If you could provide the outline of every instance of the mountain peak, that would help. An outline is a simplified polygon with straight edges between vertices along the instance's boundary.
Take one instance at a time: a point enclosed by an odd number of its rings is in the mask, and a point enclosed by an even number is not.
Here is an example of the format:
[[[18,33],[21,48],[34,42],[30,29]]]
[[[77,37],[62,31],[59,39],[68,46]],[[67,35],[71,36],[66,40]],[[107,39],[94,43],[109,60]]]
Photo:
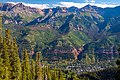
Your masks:
[[[21,7],[21,8],[26,6],[22,3],[19,3],[14,6],[16,7]]]
[[[85,6],[82,8],[91,9],[92,7],[94,6],[92,6],[89,4]]]
[[[100,7],[90,5],[89,3],[88,5],[87,5],[80,9],[81,11],[92,12],[96,12],[96,10]]]

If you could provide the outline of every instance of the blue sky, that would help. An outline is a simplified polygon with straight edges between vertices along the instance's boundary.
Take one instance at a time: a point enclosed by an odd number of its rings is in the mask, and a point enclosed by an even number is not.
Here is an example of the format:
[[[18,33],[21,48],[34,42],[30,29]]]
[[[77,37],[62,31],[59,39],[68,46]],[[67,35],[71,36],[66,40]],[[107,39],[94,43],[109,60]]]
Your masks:
[[[57,7],[55,6],[68,7],[75,6],[79,8],[80,8],[88,4],[95,5],[96,6],[105,8],[106,7],[112,7],[119,6],[120,4],[120,0],[0,0],[0,2],[5,3],[7,2],[15,4],[19,2],[22,2],[24,5],[34,7],[43,9],[41,8]]]

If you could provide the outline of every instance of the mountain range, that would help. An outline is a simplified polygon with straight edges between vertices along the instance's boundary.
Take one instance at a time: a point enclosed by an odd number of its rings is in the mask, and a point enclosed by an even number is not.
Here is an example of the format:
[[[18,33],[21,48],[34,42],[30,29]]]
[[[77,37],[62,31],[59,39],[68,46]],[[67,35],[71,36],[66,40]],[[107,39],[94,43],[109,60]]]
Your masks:
[[[99,54],[116,54],[118,45],[120,44],[120,6],[119,6],[112,8],[101,8],[96,6],[88,5],[84,6],[83,8],[71,7],[68,8],[64,7],[58,7],[54,8],[42,9],[32,8],[28,6],[26,6],[21,3],[14,5],[10,3],[3,3],[5,4],[0,4],[0,11],[3,15],[3,29],[4,29],[8,28],[12,30],[12,34],[13,36],[17,36],[16,38],[19,45],[20,50],[20,54],[23,48],[27,48],[30,54],[33,50],[33,54],[34,53],[41,51],[42,55],[43,55],[44,59],[69,59],[73,58],[77,59],[77,57],[83,55],[84,58],[84,54],[87,53],[91,54],[91,50],[94,48],[95,54],[97,57]],[[101,52],[103,51],[106,50],[106,52],[105,53]],[[107,56],[103,56],[101,57],[105,57]]]

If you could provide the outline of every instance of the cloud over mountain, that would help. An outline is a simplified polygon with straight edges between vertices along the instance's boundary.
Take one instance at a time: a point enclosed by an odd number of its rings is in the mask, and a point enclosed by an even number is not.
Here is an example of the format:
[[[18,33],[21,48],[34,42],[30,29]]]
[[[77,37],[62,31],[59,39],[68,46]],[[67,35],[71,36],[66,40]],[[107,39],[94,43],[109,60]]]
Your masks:
[[[97,6],[102,8],[111,7],[115,7],[119,5],[115,4],[109,4],[105,3],[97,4],[99,3],[95,3],[94,4],[95,0],[88,0],[90,1],[86,0],[89,2],[87,3],[82,3],[68,2],[61,2],[57,4],[54,4],[51,6],[56,7],[58,6],[63,7],[69,7],[74,6],[80,8],[81,8],[89,4],[95,6]]]
[[[86,3],[94,3],[96,1],[94,0],[86,0]]]
[[[22,2],[23,5],[24,4],[26,6],[30,6],[31,7],[43,9],[55,7],[59,6],[62,7],[69,7],[74,6],[80,8],[81,8],[89,4],[95,6],[97,6],[102,8],[111,7],[115,7],[119,5],[115,4],[110,4],[104,3],[104,2],[99,4],[94,2],[96,1],[94,0],[86,0],[86,3],[82,3],[68,2],[61,2],[54,4],[51,5],[47,4],[34,4],[26,3]],[[21,3],[21,2],[6,2],[9,3],[16,4]]]
[[[43,9],[51,7],[48,5],[50,4],[33,4],[21,2],[6,2],[9,3],[16,4],[21,3],[25,5],[25,6],[29,6],[34,8],[38,8]]]

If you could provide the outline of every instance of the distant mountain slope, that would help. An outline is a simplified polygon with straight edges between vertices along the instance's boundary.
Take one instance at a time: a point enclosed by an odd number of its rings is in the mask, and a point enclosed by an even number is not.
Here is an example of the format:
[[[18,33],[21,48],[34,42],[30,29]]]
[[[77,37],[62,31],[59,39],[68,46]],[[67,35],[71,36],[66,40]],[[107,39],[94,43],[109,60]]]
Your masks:
[[[16,36],[21,50],[22,48],[26,48],[30,51],[33,47],[35,52],[42,51],[45,58],[50,57],[46,55],[53,54],[50,58],[54,57],[55,59],[56,54],[54,56],[54,53],[63,53],[72,53],[72,57],[78,55],[82,52],[84,53],[88,53],[89,49],[94,48],[96,52],[97,51],[104,47],[106,49],[111,49],[110,45],[111,46],[114,46],[116,49],[120,41],[120,37],[119,39],[120,33],[120,8],[119,6],[114,8],[101,8],[96,6],[86,5],[85,7],[81,8],[74,7],[74,6],[69,8],[63,7],[58,7],[54,8],[44,9],[43,10],[29,7],[24,5],[21,3],[19,3],[15,5],[8,3],[4,3],[6,4],[0,4],[0,13],[3,13],[3,23],[4,29],[8,28],[12,29],[13,35]],[[82,49],[84,46],[84,52],[83,49]],[[76,52],[78,53],[76,55],[75,51]],[[60,57],[64,57],[64,54],[63,56]]]
[[[0,10],[6,18],[7,19],[3,22],[6,24],[17,24],[18,25],[19,24],[24,25],[25,23],[30,21],[40,16],[43,16],[44,14],[44,12],[40,9],[32,8],[28,6],[26,6],[21,3],[16,4],[16,5],[9,3],[3,3],[5,4],[1,4],[0,9]],[[14,17],[17,17],[18,15],[22,18],[20,23],[17,21],[16,21]]]

